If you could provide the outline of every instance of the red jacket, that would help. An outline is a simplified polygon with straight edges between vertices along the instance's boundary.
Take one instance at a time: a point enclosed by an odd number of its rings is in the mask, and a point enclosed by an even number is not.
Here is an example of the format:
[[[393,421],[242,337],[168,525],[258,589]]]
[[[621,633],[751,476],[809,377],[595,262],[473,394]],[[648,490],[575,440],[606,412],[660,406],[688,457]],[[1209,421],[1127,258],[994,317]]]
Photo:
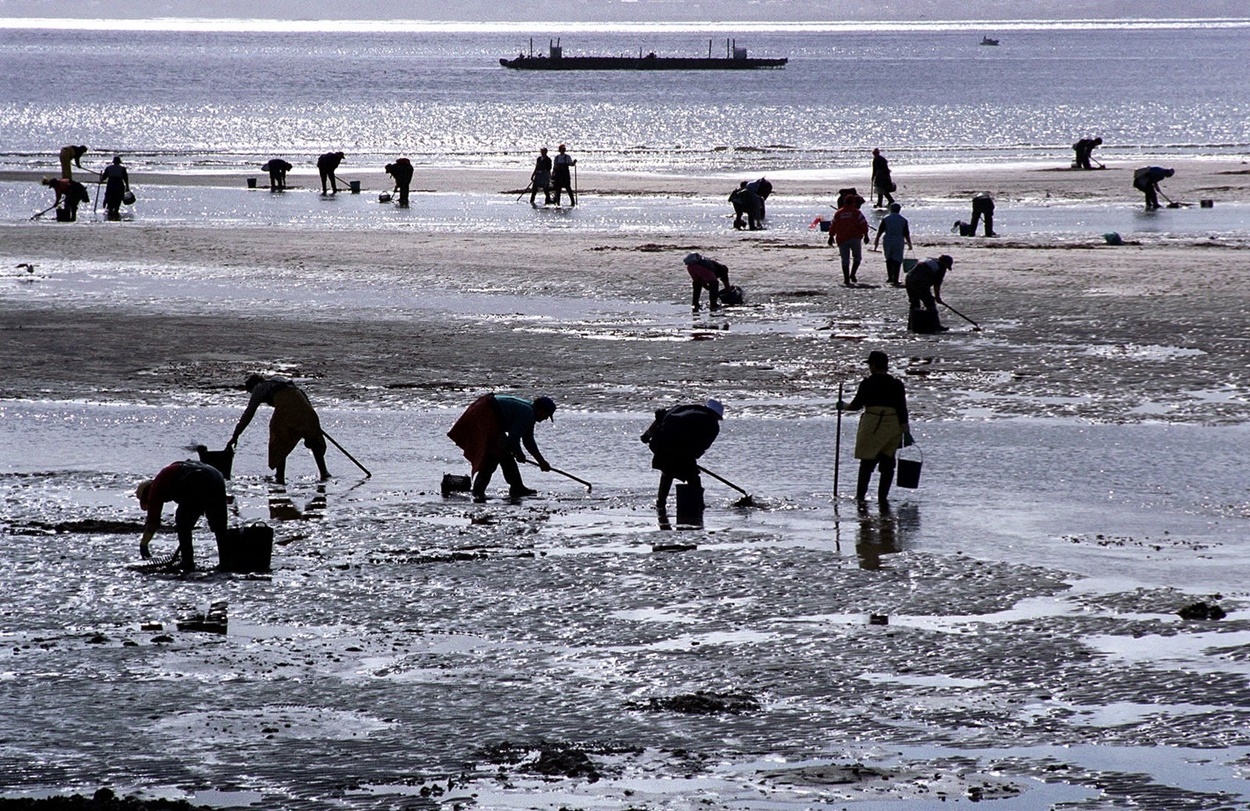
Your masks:
[[[843,206],[834,214],[830,230],[835,242],[839,244],[855,238],[867,239],[869,233],[868,222],[860,210],[851,206]]]

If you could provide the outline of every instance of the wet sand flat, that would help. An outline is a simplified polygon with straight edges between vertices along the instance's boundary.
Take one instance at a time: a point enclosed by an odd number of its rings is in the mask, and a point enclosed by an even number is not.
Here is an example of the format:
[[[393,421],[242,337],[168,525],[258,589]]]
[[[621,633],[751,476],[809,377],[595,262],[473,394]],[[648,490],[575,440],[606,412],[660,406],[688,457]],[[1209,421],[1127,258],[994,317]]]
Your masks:
[[[846,290],[822,234],[797,228],[687,236],[604,230],[415,232],[357,229],[11,225],[3,229],[9,276],[0,281],[0,528],[5,607],[0,625],[0,797],[115,789],[231,807],[689,808],[934,807],[999,799],[1029,807],[1223,808],[1244,805],[1250,750],[1250,625],[1246,623],[1247,497],[1246,238],[1167,232],[1164,210],[1127,246],[1029,233],[990,239],[917,232],[917,254],[955,256],[943,297],[982,329],[944,311],[949,334],[906,333],[906,295],[888,287]],[[272,575],[176,577],[133,570],[141,516],[128,493],[193,443],[222,444],[244,404],[240,381],[256,370],[296,376],[322,411],[326,427],[374,472],[368,479],[331,451],[332,481],[317,486],[309,454],[297,448],[286,489],[265,480],[263,412],[244,437],[231,486],[234,521],[267,520],[278,532]],[[462,407],[487,389],[556,396],[561,411],[538,435],[552,463],[595,482],[594,491],[527,469],[539,499],[479,506],[437,494],[441,474],[468,472],[444,433]],[[853,391],[869,348],[886,350],[906,383],[925,464],[921,488],[859,513],[850,500],[854,416],[841,421],[840,500],[832,499],[838,385]],[[727,404],[725,431],[704,462],[754,494],[760,508],[735,509],[738,493],[711,481],[703,529],[665,529],[653,509],[655,475],[637,438],[655,405],[713,396]],[[748,294],[748,306],[692,316],[682,256],[693,249],[721,259]],[[1194,162],[1174,196],[1245,199],[1246,175]],[[1051,174],[994,174],[1002,218]],[[1052,192],[1077,212],[1115,194],[1110,171],[1081,174],[1107,186]],[[987,179],[932,174],[924,196],[957,198]],[[225,603],[227,634],[177,628]],[[1198,603],[1223,607],[1225,619],[1183,620],[1177,612]],[[881,255],[869,252],[860,279],[883,282]],[[709,195],[713,182],[665,179]],[[213,546],[203,530],[196,539],[210,565]]]

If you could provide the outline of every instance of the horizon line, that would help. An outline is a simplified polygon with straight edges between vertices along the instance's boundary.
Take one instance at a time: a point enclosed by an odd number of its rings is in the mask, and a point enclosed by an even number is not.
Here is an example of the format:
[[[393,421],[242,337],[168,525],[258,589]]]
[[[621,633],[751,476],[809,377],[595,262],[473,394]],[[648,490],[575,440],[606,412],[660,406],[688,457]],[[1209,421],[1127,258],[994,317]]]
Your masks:
[[[998,31],[1119,29],[1236,28],[1250,27],[1250,17],[1086,18],[1054,19],[967,20],[841,21],[770,21],[732,20],[710,21],[460,21],[393,19],[317,19],[162,17],[138,18],[74,18],[0,17],[0,30],[90,30],[113,31],[252,32],[321,33],[326,32],[381,33],[512,33],[542,30],[557,32],[626,32],[641,31],[660,32],[739,31],[770,32],[925,31],[991,29]]]

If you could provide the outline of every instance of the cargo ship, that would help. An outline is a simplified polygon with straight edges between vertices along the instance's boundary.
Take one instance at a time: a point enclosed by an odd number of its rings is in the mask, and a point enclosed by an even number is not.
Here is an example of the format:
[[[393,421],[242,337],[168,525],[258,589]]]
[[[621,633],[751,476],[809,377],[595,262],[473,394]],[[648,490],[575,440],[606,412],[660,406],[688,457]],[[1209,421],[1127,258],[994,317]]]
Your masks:
[[[726,56],[712,56],[712,42],[709,40],[708,57],[661,57],[652,52],[644,55],[641,50],[637,56],[565,56],[559,41],[549,42],[549,53],[534,55],[532,40],[529,53],[522,53],[516,58],[498,60],[503,67],[520,70],[564,71],[573,70],[740,70],[782,67],[788,63],[788,58],[749,58],[747,49],[736,47],[736,41],[726,41]]]

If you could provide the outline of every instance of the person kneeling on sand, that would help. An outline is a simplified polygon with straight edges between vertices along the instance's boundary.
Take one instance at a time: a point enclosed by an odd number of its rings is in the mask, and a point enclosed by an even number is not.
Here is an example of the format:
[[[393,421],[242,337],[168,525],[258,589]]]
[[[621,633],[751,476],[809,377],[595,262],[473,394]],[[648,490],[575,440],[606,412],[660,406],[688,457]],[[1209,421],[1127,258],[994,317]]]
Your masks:
[[[849,404],[839,399],[836,406],[839,411],[864,411],[858,426],[854,456],[860,460],[856,493],[856,500],[861,503],[865,501],[872,472],[879,467],[878,500],[882,505],[887,502],[895,467],[895,453],[900,445],[906,446],[914,443],[910,433],[905,391],[902,382],[888,373],[888,356],[883,351],[871,351],[867,357],[870,375],[860,382],[855,396]]]
[[[471,463],[473,475],[472,496],[475,503],[486,501],[486,489],[496,469],[502,468],[505,479],[510,486],[510,498],[537,495],[536,491],[525,487],[517,462],[527,462],[523,448],[528,451],[543,472],[552,469],[539,450],[534,437],[536,423],[553,418],[556,405],[550,397],[541,396],[531,401],[516,396],[493,394],[483,396],[474,401],[459,418],[448,433],[448,437],[463,450],[464,457]]]
[[[195,563],[192,539],[193,529],[201,516],[206,516],[209,527],[216,537],[219,553],[227,530],[227,501],[224,478],[221,472],[210,465],[194,461],[181,461],[172,463],[160,471],[154,479],[147,480],[138,485],[135,495],[147,515],[140,543],[140,555],[146,559],[151,557],[150,542],[160,527],[162,510],[165,503],[172,501],[178,505],[175,516],[179,547],[170,562],[177,561],[184,572],[194,571]]]
[[[268,468],[275,470],[275,483],[285,484],[286,459],[301,439],[313,454],[322,481],[331,478],[324,461],[327,445],[317,415],[305,393],[291,381],[281,377],[266,378],[254,373],[247,378],[244,387],[251,395],[248,405],[236,426],[227,447],[234,448],[260,406],[266,404],[275,408],[269,427]]]
[[[653,454],[652,468],[661,472],[656,501],[656,508],[664,511],[673,480],[678,479],[701,491],[700,470],[697,461],[711,446],[717,437],[724,412],[722,404],[712,398],[702,405],[682,405],[667,409],[657,409],[652,425],[640,436],[641,441],[649,446]]]

